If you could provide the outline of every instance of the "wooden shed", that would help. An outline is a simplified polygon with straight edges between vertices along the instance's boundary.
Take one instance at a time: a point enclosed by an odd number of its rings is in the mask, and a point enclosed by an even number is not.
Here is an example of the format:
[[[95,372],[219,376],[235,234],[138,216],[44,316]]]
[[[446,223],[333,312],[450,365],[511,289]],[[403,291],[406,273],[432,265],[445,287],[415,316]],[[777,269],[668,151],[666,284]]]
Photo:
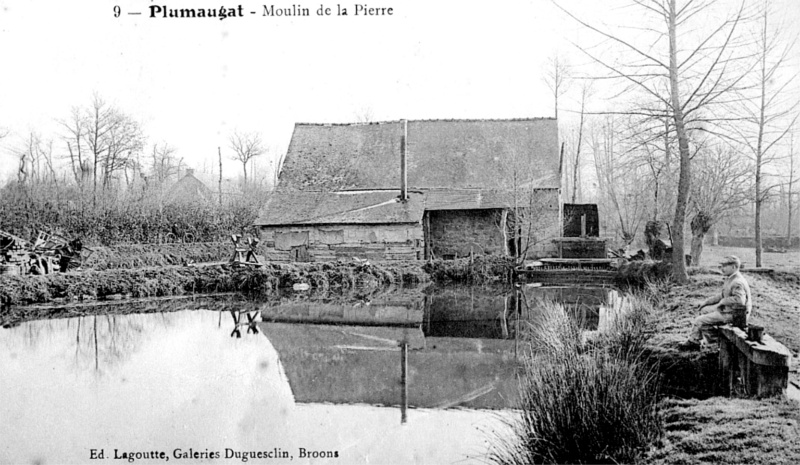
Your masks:
[[[262,245],[261,249],[267,260],[282,261],[330,261],[338,259],[406,260],[421,259],[424,251],[422,222],[423,216],[423,194],[410,192],[406,201],[400,201],[398,190],[368,190],[363,191],[313,192],[277,192],[270,197],[254,224],[260,228]]]

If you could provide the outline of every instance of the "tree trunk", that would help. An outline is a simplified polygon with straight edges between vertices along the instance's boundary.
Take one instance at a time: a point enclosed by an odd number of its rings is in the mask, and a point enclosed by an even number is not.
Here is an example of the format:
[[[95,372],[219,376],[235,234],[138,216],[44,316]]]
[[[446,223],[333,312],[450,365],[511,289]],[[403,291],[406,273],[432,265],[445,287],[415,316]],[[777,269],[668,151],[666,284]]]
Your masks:
[[[793,209],[792,201],[794,178],[795,174],[794,151],[794,147],[793,136],[790,143],[790,154],[789,152],[790,163],[788,189],[787,202],[788,212],[787,235],[787,247],[792,247],[792,207]]]
[[[755,266],[758,268],[762,266],[762,258],[763,248],[762,244],[761,217],[762,202],[760,194],[760,187],[761,181],[760,170],[757,166],[756,179],[756,187],[755,216],[754,234],[755,236],[755,258],[756,262]]]
[[[572,195],[572,203],[575,204],[578,185],[578,177],[580,162],[582,139],[585,115],[585,109],[586,89],[584,88],[581,104],[581,109],[576,152],[573,169],[573,173],[572,180],[573,178]]]
[[[704,239],[713,224],[713,218],[701,210],[695,215],[690,224],[692,233],[691,250],[692,264],[696,266],[701,263],[701,257],[703,249]]]
[[[669,70],[671,94],[671,102],[678,140],[680,157],[680,168],[677,198],[672,230],[672,274],[675,281],[680,284],[688,283],[688,275],[685,264],[684,251],[684,228],[687,202],[690,185],[690,157],[688,140],[685,128],[681,102],[679,94],[678,81],[677,51],[676,36],[676,0],[670,0],[669,11],[669,39],[670,57]]]
[[[791,184],[788,199],[788,214],[787,237],[787,242],[789,247],[791,247],[792,239],[792,207],[793,209],[792,201]]]
[[[703,246],[704,242],[705,234],[701,232],[695,232],[693,231],[692,235],[691,248],[692,266],[699,266],[703,250]]]

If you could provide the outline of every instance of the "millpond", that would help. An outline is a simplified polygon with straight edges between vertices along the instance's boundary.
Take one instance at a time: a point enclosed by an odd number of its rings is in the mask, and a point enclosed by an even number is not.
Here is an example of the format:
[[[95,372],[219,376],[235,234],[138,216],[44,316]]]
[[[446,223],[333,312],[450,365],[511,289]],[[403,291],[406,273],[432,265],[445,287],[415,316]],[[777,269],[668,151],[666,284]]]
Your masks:
[[[562,302],[586,332],[600,329],[619,296],[607,288],[525,287],[451,287],[403,288],[348,293],[288,292],[258,301],[235,295],[203,296],[158,300],[109,302],[11,312],[24,317],[5,321],[0,333],[0,394],[0,463],[159,463],[179,460],[185,463],[339,463],[343,464],[424,463],[486,463],[493,443],[508,434],[507,422],[515,417],[522,329],[535,320],[542,301]]]

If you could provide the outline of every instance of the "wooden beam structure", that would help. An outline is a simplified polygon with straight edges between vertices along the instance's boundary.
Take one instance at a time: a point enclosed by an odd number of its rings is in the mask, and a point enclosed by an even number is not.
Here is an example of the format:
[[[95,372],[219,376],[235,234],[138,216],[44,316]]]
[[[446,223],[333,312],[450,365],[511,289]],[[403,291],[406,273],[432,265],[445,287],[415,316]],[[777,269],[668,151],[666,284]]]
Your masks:
[[[742,329],[729,325],[719,327],[721,336],[719,340],[719,364],[727,382],[726,390],[730,396],[738,393],[754,397],[765,397],[783,395],[788,387],[788,375],[791,353],[785,346],[765,333],[759,342],[748,340],[747,335]]]

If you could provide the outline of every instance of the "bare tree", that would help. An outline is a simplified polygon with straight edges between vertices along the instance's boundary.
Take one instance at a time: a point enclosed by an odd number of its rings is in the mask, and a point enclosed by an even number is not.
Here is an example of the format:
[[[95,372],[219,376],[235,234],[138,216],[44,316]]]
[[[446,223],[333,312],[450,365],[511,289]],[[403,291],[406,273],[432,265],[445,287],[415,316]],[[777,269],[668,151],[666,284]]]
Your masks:
[[[618,94],[642,93],[649,98],[650,104],[638,105],[621,113],[636,114],[649,118],[651,124],[661,126],[668,117],[674,124],[680,158],[678,189],[672,226],[673,242],[672,270],[674,279],[680,283],[688,281],[684,258],[684,229],[691,178],[691,154],[692,132],[705,129],[714,122],[712,108],[723,101],[740,83],[742,76],[730,72],[741,58],[742,50],[737,45],[735,34],[743,16],[744,2],[735,13],[717,25],[709,27],[709,11],[716,2],[709,0],[671,0],[632,0],[644,13],[642,27],[631,28],[638,36],[627,39],[622,30],[612,33],[594,26],[562,8],[565,13],[626,53],[617,55],[617,61],[602,58],[594,49],[579,47],[582,52],[608,73],[606,77],[627,84]]]
[[[114,117],[114,110],[99,95],[95,93],[89,108],[85,110],[83,117],[83,126],[85,127],[84,140],[91,158],[90,162],[92,167],[92,203],[96,207],[97,199],[98,173],[102,162],[102,158],[108,147],[108,134],[112,129]]]
[[[670,132],[665,130],[661,139],[649,133],[642,133],[632,128],[631,145],[632,165],[644,167],[649,175],[651,188],[652,202],[650,219],[658,222],[662,212],[674,211],[675,191],[676,184],[671,156],[673,146],[675,142],[674,137],[670,137]],[[628,122],[631,127],[638,125],[640,118],[633,118]]]
[[[159,186],[163,185],[171,177],[177,175],[182,159],[175,158],[175,149],[164,141],[162,144],[154,143],[151,150],[151,164],[150,169],[151,175]]]
[[[692,233],[691,252],[693,264],[699,265],[701,258],[705,236],[713,225],[724,216],[745,206],[750,201],[752,186],[749,182],[751,168],[744,163],[740,154],[727,146],[720,144],[709,150],[701,150],[700,154],[695,157],[695,167],[691,195],[691,204],[693,212],[693,217],[690,223]]]
[[[570,66],[567,61],[557,53],[548,58],[545,68],[545,72],[543,76],[543,80],[553,94],[554,100],[554,117],[558,120],[559,97],[563,95],[568,89],[571,72]]]
[[[600,191],[601,205],[609,214],[613,212],[616,218],[617,228],[623,241],[628,244],[632,241],[642,223],[646,208],[644,191],[646,184],[639,181],[643,177],[640,171],[640,166],[623,156],[624,150],[620,140],[618,121],[619,117],[608,115],[601,125],[594,127],[590,134],[590,144]]]
[[[134,159],[134,155],[140,152],[144,146],[144,136],[139,124],[130,117],[116,109],[112,114],[109,129],[106,135],[106,149],[101,158],[103,173],[103,189],[107,188],[115,172],[126,170]]]
[[[591,94],[592,81],[584,80],[581,85],[579,99],[579,119],[575,143],[574,144],[574,156],[571,161],[573,170],[572,175],[572,187],[571,202],[576,204],[579,183],[580,165],[580,160],[583,143],[585,123],[586,119],[586,108],[587,100]]]
[[[361,123],[369,123],[374,121],[374,112],[370,106],[363,106],[354,112],[355,121]]]
[[[787,207],[788,211],[787,220],[787,240],[789,245],[791,245],[792,237],[793,213],[793,197],[794,193],[793,188],[794,184],[800,180],[797,173],[798,169],[797,165],[796,154],[794,150],[794,133],[791,134],[789,146],[789,163],[787,187]]]
[[[558,217],[549,206],[558,202],[557,194],[551,194],[552,190],[535,188],[537,180],[541,175],[541,171],[535,159],[527,152],[516,148],[524,146],[508,136],[507,153],[502,158],[503,162],[500,169],[504,190],[498,193],[500,199],[505,208],[500,211],[496,219],[498,227],[505,238],[507,254],[515,259],[516,264],[521,264],[539,247],[560,235],[562,226],[558,221]]]
[[[783,75],[794,46],[794,40],[785,40],[783,30],[779,24],[772,25],[773,13],[770,2],[764,1],[758,15],[755,46],[757,62],[756,73],[751,74],[752,85],[743,94],[743,98],[737,102],[741,119],[729,127],[736,139],[746,147],[754,163],[755,191],[754,189],[755,207],[754,229],[756,248],[756,267],[762,267],[762,208],[770,193],[779,184],[765,185],[765,168],[778,158],[777,146],[791,129],[797,119],[798,102],[795,97],[789,95],[786,91],[797,75]]]
[[[88,175],[92,175],[92,203],[96,206],[98,185],[106,189],[116,173],[123,171],[127,178],[127,170],[135,165],[135,159],[144,147],[144,136],[140,126],[133,118],[105,101],[99,94],[95,93],[90,104],[85,107],[73,107],[70,116],[60,122],[65,131],[62,136],[67,146],[67,155],[73,175],[79,185],[83,186]]]
[[[257,133],[242,133],[235,131],[229,138],[230,147],[234,150],[234,155],[232,159],[242,162],[244,177],[244,184],[247,185],[248,180],[247,165],[250,160],[267,152],[263,145],[260,135]]]
[[[87,131],[86,122],[82,110],[78,107],[73,107],[69,118],[60,121],[60,124],[65,128],[66,132],[63,138],[67,146],[69,163],[76,182],[79,186],[83,185],[91,169],[87,160],[84,159],[84,150],[86,142]]]

